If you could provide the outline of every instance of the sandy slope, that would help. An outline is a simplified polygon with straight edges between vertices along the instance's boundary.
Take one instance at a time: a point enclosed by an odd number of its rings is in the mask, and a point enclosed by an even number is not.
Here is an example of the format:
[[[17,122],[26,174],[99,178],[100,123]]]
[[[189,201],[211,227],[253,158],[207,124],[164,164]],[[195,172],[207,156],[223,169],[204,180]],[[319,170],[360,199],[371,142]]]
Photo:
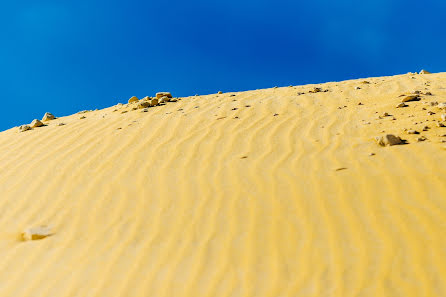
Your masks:
[[[178,102],[151,108],[145,113],[125,105],[87,113],[56,119],[46,126],[21,133],[16,128],[0,133],[0,296],[333,296],[446,296],[446,153],[441,142],[446,129],[434,126],[442,111],[423,103],[431,101],[446,101],[446,73],[423,75],[404,75],[389,77],[356,80],[317,85],[328,92],[308,93],[314,85],[185,98]],[[38,241],[20,241],[20,234],[24,229],[43,224],[51,225],[55,235]],[[422,96],[422,101],[409,103],[409,107],[396,109],[399,95],[414,90],[431,91],[434,96]],[[406,139],[410,144],[379,148],[372,137],[391,132]],[[426,124],[432,128],[422,134],[429,140],[417,142],[418,135],[406,135],[403,128],[421,130]],[[378,119],[384,111],[392,115]]]

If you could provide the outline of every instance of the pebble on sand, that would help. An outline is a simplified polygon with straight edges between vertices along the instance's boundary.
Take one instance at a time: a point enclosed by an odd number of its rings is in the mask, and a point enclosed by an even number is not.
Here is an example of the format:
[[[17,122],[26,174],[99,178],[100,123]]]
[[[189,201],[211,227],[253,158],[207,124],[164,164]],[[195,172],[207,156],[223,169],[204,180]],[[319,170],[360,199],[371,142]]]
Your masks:
[[[131,103],[138,102],[139,100],[136,96],[132,96],[128,101],[129,105]]]
[[[42,119],[42,121],[47,121],[54,120],[56,117],[52,114],[48,112],[47,112]]]
[[[420,99],[421,98],[417,95],[407,95],[409,96],[405,96],[402,100],[403,104],[404,102],[419,101]]]
[[[403,143],[400,137],[396,136],[392,134],[387,134],[387,135],[375,137],[376,142],[381,146],[389,146],[398,145]]]
[[[29,125],[21,125],[19,128],[19,132],[24,132],[32,129],[31,128]]]
[[[419,132],[415,130],[409,130],[408,129],[407,134],[419,134]]]
[[[52,235],[51,229],[47,226],[38,226],[40,227],[29,228],[23,231],[21,235],[21,236],[24,241],[37,240],[43,239],[47,237]]]
[[[44,125],[40,120],[36,119],[35,119],[31,122],[30,127],[33,128],[40,127]]]
[[[308,92],[311,93],[315,93],[322,92],[322,89],[318,87],[314,87],[313,89]]]
[[[403,102],[402,102],[400,103],[397,105],[396,104],[396,108],[401,108],[409,106]]]
[[[165,96],[169,97],[167,98],[172,98],[172,96],[170,92],[160,92],[156,93],[156,98],[159,99]]]

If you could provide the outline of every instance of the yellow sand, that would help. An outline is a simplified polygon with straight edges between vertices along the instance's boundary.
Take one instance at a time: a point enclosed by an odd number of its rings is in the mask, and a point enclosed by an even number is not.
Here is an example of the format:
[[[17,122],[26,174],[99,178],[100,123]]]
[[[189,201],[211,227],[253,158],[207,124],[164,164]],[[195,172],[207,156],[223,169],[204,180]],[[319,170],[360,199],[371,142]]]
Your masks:
[[[61,118],[48,122],[48,126],[20,133],[14,128],[0,133],[0,296],[170,296],[174,297],[235,296],[446,296],[446,153],[441,142],[446,129],[434,126],[442,111],[423,103],[431,101],[446,101],[446,73],[374,78],[333,83],[191,97],[143,112],[126,105]],[[20,235],[24,230],[43,225],[51,226],[53,234],[40,240],[22,241]],[[404,108],[394,108],[402,99],[397,96],[414,90],[431,91],[434,96],[426,96]],[[387,133],[399,135],[410,144],[380,148],[372,138]],[[406,135],[403,128],[419,130],[421,135]],[[316,86],[328,92],[307,93]],[[423,134],[429,140],[416,142]],[[386,111],[392,116],[378,119]],[[422,131],[427,124],[431,129]]]

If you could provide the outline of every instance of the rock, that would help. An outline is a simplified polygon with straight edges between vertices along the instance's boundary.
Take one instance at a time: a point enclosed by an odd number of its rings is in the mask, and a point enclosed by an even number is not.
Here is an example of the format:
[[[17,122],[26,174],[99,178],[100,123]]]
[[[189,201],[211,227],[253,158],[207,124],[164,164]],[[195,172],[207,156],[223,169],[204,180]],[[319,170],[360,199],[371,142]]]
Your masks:
[[[19,132],[24,132],[32,129],[31,128],[29,125],[21,125],[19,128]]]
[[[54,120],[56,117],[52,114],[48,112],[47,112],[42,119],[42,121],[47,121]]]
[[[398,145],[403,143],[400,137],[396,136],[392,134],[388,134],[384,136],[375,137],[376,142],[380,145],[383,146],[389,146]]]
[[[399,103],[397,106],[396,104],[396,108],[408,107],[406,106],[409,106],[403,102]]]
[[[438,103],[437,107],[441,109],[446,109],[446,102],[441,102],[443,103]]]
[[[322,92],[322,89],[318,87],[314,87],[313,89],[308,92],[311,93],[315,93]]]
[[[169,97],[167,98],[172,98],[172,96],[170,92],[160,92],[156,93],[156,98],[159,99],[165,96]]]
[[[140,100],[142,101],[150,101],[152,98],[148,96],[145,96],[145,97]]]
[[[153,98],[152,100],[151,98],[150,104],[151,106],[155,106],[158,105],[158,99],[157,98]]]
[[[421,91],[417,90],[410,92],[413,94],[421,94]]]
[[[445,127],[445,124],[440,122],[438,122],[436,123],[437,127]]]
[[[436,101],[432,101],[434,102],[429,102],[429,105],[432,106],[437,106],[438,104],[438,102]]]
[[[432,73],[426,70],[422,69],[419,73],[420,74],[430,74]]]
[[[385,117],[389,116],[390,115],[386,112],[384,112],[382,116]]]
[[[223,92],[222,91],[218,91],[218,94],[223,94]]]
[[[417,95],[409,95],[405,97],[402,100],[402,102],[404,102],[419,101],[420,99],[421,98]]]
[[[129,104],[136,102],[140,101],[139,100],[136,96],[132,96],[128,101]]]
[[[85,116],[81,116],[80,119],[85,119],[86,117]]]
[[[357,86],[356,85],[355,90],[360,90],[361,88]]]
[[[441,120],[444,121],[446,121],[446,114],[442,114],[441,116]]]
[[[427,140],[427,138],[423,136],[419,137],[418,136],[417,141],[420,142]]]
[[[175,99],[171,99],[170,102],[177,102],[179,100]]]
[[[143,109],[149,107],[151,105],[150,102],[144,101],[140,101],[137,105],[137,109]]]
[[[159,99],[158,103],[165,103],[170,101],[170,98],[166,96],[164,96],[160,98]]]
[[[62,122],[57,125],[59,126],[64,126],[65,124],[66,123],[62,123]]]
[[[40,127],[44,125],[40,120],[36,119],[35,119],[31,122],[30,127],[33,128]]]
[[[428,115],[434,115],[435,113],[436,112],[428,111]]]
[[[21,235],[23,240],[25,241],[38,240],[43,239],[47,237],[52,235],[51,229],[47,226],[38,226],[40,227],[29,228],[23,231]]]
[[[407,134],[419,134],[419,132],[415,130],[409,130],[408,129]]]
[[[434,95],[430,92],[425,92],[424,94],[428,96],[431,96]]]

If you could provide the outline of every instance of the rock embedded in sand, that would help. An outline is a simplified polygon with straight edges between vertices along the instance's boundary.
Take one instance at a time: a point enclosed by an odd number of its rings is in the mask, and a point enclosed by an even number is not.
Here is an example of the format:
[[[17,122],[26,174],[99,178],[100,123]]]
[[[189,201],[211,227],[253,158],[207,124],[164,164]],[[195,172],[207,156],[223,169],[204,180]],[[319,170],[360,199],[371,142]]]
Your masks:
[[[155,106],[158,105],[158,99],[157,98],[153,98],[152,100],[151,98],[150,104],[151,106]]]
[[[446,114],[442,114],[441,116],[441,120],[444,121],[446,121]]]
[[[407,134],[419,134],[419,132],[415,130],[409,130],[408,129]]]
[[[172,96],[170,92],[160,92],[156,93],[156,99],[159,99],[165,96],[169,97],[167,98],[172,98]]]
[[[48,112],[47,112],[42,119],[42,121],[47,121],[54,120],[56,117],[52,114]]]
[[[402,102],[400,103],[397,105],[396,104],[396,108],[401,108],[409,106],[403,102]]]
[[[405,97],[402,100],[403,104],[404,102],[419,101],[420,99],[421,98],[417,95],[409,95]]]
[[[311,93],[315,93],[322,92],[322,89],[318,87],[314,87],[313,89],[308,92]]]
[[[40,127],[44,125],[40,120],[36,119],[35,119],[31,122],[30,126],[31,128]]]
[[[432,73],[426,70],[422,69],[419,73],[420,74],[430,74]]]
[[[170,98],[166,96],[164,96],[160,98],[159,99],[158,103],[165,103],[170,101]]]
[[[387,135],[376,137],[375,138],[376,141],[379,145],[384,146],[389,146],[398,145],[403,143],[400,137],[396,136],[392,134],[387,134]]]
[[[43,239],[47,237],[52,235],[51,229],[47,226],[38,226],[40,227],[29,228],[23,231],[21,235],[23,240],[25,241],[38,240]]]
[[[150,102],[144,101],[140,101],[137,105],[137,109],[143,109],[149,107],[151,105]]]
[[[132,96],[128,101],[129,104],[136,102],[140,101],[139,100],[136,96]]]
[[[31,128],[29,125],[21,125],[19,128],[19,132],[24,132],[32,129]]]
[[[218,91],[218,94],[223,94],[223,92],[222,91]]]

